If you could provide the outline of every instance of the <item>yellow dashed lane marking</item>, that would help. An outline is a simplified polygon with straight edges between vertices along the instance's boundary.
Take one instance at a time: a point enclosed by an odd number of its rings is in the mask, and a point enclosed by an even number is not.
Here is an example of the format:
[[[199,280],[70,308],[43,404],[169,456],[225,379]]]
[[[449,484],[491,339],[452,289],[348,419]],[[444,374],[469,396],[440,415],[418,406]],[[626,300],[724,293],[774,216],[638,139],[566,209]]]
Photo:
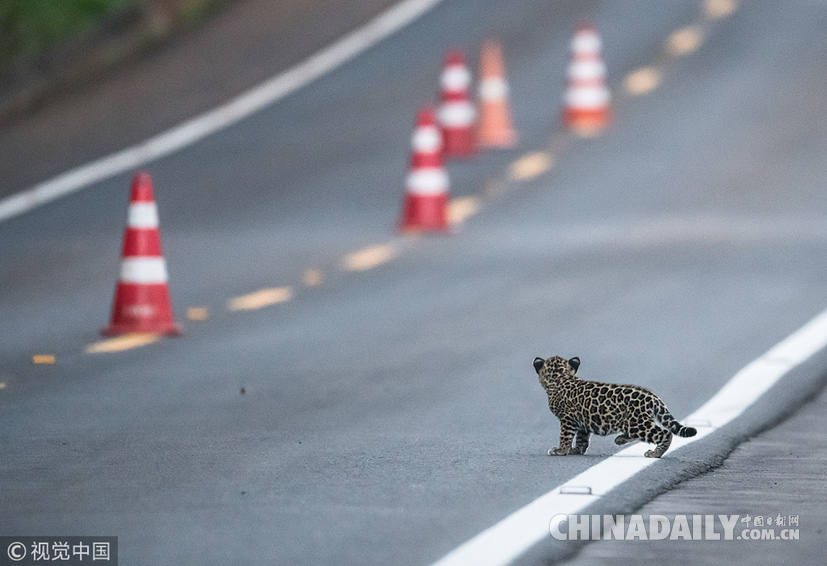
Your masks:
[[[192,307],[187,309],[187,319],[193,321],[203,321],[208,319],[209,315],[208,309],[203,307]]]
[[[86,352],[91,354],[102,353],[116,352],[144,346],[157,342],[161,338],[161,334],[149,333],[133,333],[101,341],[90,345],[86,348]]]
[[[517,181],[524,181],[532,179],[549,170],[553,164],[553,158],[548,152],[536,152],[525,156],[519,159],[512,164],[510,168],[510,174],[511,178]]]
[[[396,250],[389,244],[371,246],[344,256],[342,263],[342,268],[347,271],[362,271],[369,270],[388,262],[396,257]]]
[[[688,26],[672,33],[667,40],[667,51],[670,55],[677,56],[685,55],[698,49],[703,41],[703,35],[699,28],[692,26]]]
[[[706,0],[704,3],[704,12],[706,16],[712,19],[718,19],[726,17],[730,15],[738,8],[738,4],[737,0]]]
[[[291,300],[293,296],[293,292],[292,287],[278,287],[265,289],[252,293],[231,299],[228,303],[228,309],[232,311],[251,310],[258,309],[275,304],[286,302]]]
[[[627,93],[633,96],[643,95],[656,89],[659,85],[661,80],[659,71],[652,67],[644,67],[629,74],[625,79],[624,86]]]
[[[324,275],[322,271],[318,269],[306,269],[303,274],[302,278],[303,282],[306,286],[316,286],[321,285],[323,281]]]
[[[34,364],[51,365],[56,363],[56,359],[54,355],[35,355],[32,357],[32,361]]]
[[[478,198],[474,196],[469,196],[450,200],[447,211],[448,222],[453,225],[461,223],[469,217],[475,215],[479,210],[480,206],[480,202]]]

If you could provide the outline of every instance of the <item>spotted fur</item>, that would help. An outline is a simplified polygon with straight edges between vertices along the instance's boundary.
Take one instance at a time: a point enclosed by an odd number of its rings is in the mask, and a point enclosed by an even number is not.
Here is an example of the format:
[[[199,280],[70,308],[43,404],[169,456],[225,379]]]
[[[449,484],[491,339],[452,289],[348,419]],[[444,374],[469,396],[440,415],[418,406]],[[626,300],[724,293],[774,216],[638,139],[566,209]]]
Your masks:
[[[548,396],[549,407],[552,413],[559,418],[561,426],[559,446],[548,451],[550,455],[576,455],[585,453],[592,433],[604,436],[620,432],[614,441],[619,446],[635,440],[639,440],[656,445],[655,449],[646,451],[645,457],[660,458],[670,446],[674,434],[684,437],[694,436],[697,432],[695,428],[682,426],[670,413],[661,399],[641,386],[604,383],[582,380],[575,375],[581,361],[577,357],[567,360],[557,355],[547,359],[535,358],[534,367]]]

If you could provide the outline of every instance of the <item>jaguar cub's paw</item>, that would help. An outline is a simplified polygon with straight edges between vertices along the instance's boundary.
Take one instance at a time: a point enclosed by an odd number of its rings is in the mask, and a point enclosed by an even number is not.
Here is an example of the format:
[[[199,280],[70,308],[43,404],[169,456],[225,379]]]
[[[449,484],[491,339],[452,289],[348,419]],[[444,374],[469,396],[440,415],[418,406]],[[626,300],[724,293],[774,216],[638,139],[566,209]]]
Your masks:
[[[549,456],[565,456],[570,454],[571,453],[571,449],[562,449],[558,447],[556,447],[548,450],[548,452],[547,452]]]
[[[619,446],[624,445],[632,441],[633,439],[622,434],[621,434],[614,439],[614,443]]]
[[[656,450],[649,450],[645,452],[644,456],[648,458],[659,458],[663,455],[662,454]]]
[[[586,450],[575,446],[569,450],[568,455],[581,455],[585,454]]]

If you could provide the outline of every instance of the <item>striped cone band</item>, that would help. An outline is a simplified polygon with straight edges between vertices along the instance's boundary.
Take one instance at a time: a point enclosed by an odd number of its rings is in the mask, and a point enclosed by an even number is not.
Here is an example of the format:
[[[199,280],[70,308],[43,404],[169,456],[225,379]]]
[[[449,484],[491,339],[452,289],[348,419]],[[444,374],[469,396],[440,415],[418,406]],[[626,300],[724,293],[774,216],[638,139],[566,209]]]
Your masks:
[[[575,84],[579,82],[586,83],[599,81],[602,85],[606,71],[605,64],[600,60],[589,60],[587,61],[575,61],[570,65],[568,74],[569,80],[575,82]]]
[[[130,199],[130,203],[154,203],[153,191],[151,177],[146,172],[139,172],[134,176],[131,188]]]
[[[587,23],[581,25],[574,37],[571,43],[571,50],[575,55],[580,54],[588,55],[589,54],[599,54],[602,48],[602,43],[601,39],[593,25]]]
[[[428,195],[447,194],[449,189],[449,179],[444,169],[431,167],[415,169],[409,173],[406,182],[406,188],[409,194],[424,195]]]
[[[470,70],[463,64],[454,64],[450,65],[445,68],[441,77],[441,83],[442,91],[447,95],[457,95],[462,96],[469,90],[472,80]]]
[[[509,93],[509,87],[506,81],[501,77],[491,77],[485,78],[480,82],[478,93],[481,100],[486,101],[498,101],[507,97]]]
[[[119,276],[119,281],[126,283],[145,284],[164,284],[168,282],[168,276],[166,267],[166,263],[163,257],[124,257],[121,262]]]
[[[593,89],[570,89],[566,92],[565,97],[566,105],[571,108],[598,109],[606,107],[610,102],[610,97],[609,92],[605,89]]]
[[[440,122],[444,128],[468,128],[474,124],[476,116],[476,111],[473,105],[467,99],[463,101],[449,102],[442,105],[439,111]]]
[[[127,225],[128,227],[145,229],[154,228],[158,228],[159,222],[156,204],[153,202],[132,202],[129,207]]]

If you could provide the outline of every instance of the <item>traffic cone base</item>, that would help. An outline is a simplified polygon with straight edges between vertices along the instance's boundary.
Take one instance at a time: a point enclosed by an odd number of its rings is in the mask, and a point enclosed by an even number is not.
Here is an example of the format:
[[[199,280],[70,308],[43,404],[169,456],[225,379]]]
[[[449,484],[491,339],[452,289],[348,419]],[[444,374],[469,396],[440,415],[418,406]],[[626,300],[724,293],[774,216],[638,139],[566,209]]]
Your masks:
[[[447,210],[448,198],[447,194],[427,195],[407,194],[405,200],[400,231],[407,234],[434,231],[450,232],[450,227],[447,218]]]
[[[588,135],[595,134],[606,128],[611,121],[611,112],[606,108],[586,109],[574,108],[565,108],[563,115],[563,122],[564,126],[582,135]]]
[[[112,323],[102,330],[102,334],[108,336],[116,336],[131,333],[154,333],[172,335],[179,335],[181,331],[172,318],[168,288],[166,284],[137,284],[120,282],[116,289],[113,310]]]

